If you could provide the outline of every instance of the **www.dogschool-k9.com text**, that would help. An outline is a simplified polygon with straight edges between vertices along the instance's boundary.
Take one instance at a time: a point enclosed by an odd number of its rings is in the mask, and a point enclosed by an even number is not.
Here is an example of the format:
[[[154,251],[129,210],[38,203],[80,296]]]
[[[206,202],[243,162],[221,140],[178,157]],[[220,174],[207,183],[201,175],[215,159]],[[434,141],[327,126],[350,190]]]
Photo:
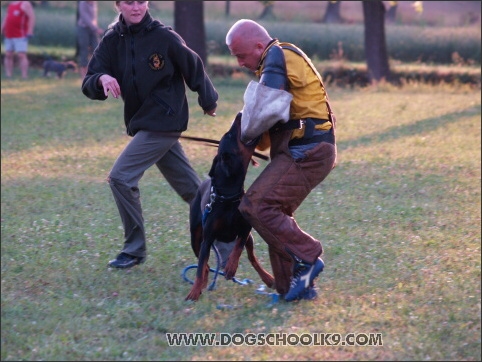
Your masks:
[[[249,346],[340,346],[383,346],[382,333],[348,333],[344,335],[337,333],[303,333],[299,334],[295,333],[222,333],[166,333],[167,342],[169,346],[240,346],[244,345]]]

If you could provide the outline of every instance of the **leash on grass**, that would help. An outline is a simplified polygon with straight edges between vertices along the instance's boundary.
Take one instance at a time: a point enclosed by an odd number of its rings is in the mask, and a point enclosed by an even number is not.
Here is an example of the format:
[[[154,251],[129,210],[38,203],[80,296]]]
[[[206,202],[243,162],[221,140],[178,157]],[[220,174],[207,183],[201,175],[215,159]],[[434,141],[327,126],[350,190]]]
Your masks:
[[[218,275],[224,276],[224,272],[220,271],[221,257],[219,251],[213,243],[212,247],[216,255],[217,263],[216,269],[210,268],[209,267],[209,271],[214,273],[214,277],[212,282],[208,288],[209,291],[214,290]],[[280,295],[278,293],[274,292],[271,293],[266,291],[266,287],[264,285],[260,285],[255,291],[255,294],[264,295],[268,297],[270,301],[267,305],[267,307],[272,307],[279,302]],[[194,281],[188,278],[186,274],[189,270],[198,268],[198,264],[193,264],[184,268],[182,274],[183,279],[190,284],[194,284]],[[232,281],[238,284],[243,285],[253,284],[254,283],[251,279],[247,279],[239,280],[233,276]],[[218,304],[217,309],[221,310],[225,310],[236,309],[237,307],[232,305],[226,304]]]
[[[277,292],[271,293],[266,291],[266,287],[264,285],[260,285],[258,289],[256,289],[255,294],[264,295],[268,297],[270,301],[267,305],[268,309],[274,307],[279,301],[280,296]],[[213,243],[212,248],[216,254],[217,264],[216,269],[210,268],[209,267],[209,271],[214,273],[214,278],[208,289],[210,291],[215,289],[215,285],[218,275],[224,276],[224,272],[220,271],[221,257],[219,251]],[[189,270],[198,268],[198,264],[193,264],[184,268],[182,274],[183,279],[191,284],[194,284],[194,281],[188,278],[186,275]],[[232,281],[238,284],[243,285],[253,284],[254,283],[251,279],[247,279],[239,280],[233,276]],[[237,309],[238,307],[233,305],[225,304],[218,304],[216,308],[220,310],[226,310]]]
[[[214,273],[214,277],[213,280],[207,290],[214,290],[218,275],[224,276],[225,275],[223,271],[220,271],[221,265],[221,257],[217,248],[213,243],[212,248],[215,253],[217,262],[216,269],[210,268],[209,267],[209,271]],[[186,276],[187,272],[191,269],[198,269],[198,264],[193,264],[184,268],[182,274],[183,279],[191,284],[194,284],[194,281],[190,279]],[[245,278],[247,279],[240,280],[234,277],[233,276],[232,281],[241,285],[246,285],[254,283],[252,280]]]

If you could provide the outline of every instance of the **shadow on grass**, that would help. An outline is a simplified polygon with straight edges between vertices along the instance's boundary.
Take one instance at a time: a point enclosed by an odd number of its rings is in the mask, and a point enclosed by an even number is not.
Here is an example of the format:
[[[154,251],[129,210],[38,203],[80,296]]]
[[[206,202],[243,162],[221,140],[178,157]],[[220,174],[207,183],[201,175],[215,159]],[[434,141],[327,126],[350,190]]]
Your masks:
[[[462,111],[445,114],[435,117],[425,119],[409,124],[391,127],[381,132],[363,136],[356,139],[337,141],[338,149],[346,149],[360,146],[368,144],[372,145],[378,143],[383,143],[392,140],[396,140],[405,137],[432,131],[445,126],[459,121],[465,117],[476,115],[481,113],[481,108],[479,104],[478,106],[468,108]]]

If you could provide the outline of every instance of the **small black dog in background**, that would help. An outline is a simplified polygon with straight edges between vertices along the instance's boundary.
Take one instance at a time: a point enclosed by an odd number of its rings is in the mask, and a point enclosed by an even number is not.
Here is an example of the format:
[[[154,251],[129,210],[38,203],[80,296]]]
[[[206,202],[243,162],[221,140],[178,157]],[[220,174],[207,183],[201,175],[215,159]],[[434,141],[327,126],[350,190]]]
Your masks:
[[[66,61],[62,62],[51,60],[46,60],[43,64],[44,73],[44,77],[47,77],[49,72],[53,72],[57,74],[57,78],[62,79],[66,71],[70,69],[74,71],[75,72],[77,72],[77,64],[73,61]]]

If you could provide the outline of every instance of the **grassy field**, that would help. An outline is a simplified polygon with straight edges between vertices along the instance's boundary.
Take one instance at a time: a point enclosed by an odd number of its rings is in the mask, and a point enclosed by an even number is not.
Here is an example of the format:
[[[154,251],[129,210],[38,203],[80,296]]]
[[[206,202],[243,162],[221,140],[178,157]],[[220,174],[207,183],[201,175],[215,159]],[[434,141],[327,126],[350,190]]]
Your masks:
[[[81,94],[78,75],[69,73],[63,81],[32,76],[30,81],[1,79],[1,360],[403,360],[480,360],[481,348],[480,238],[481,234],[481,108],[480,89],[447,86],[433,87],[412,84],[400,89],[389,86],[351,90],[335,88],[328,90],[338,118],[338,165],[322,185],[316,188],[295,214],[300,226],[323,241],[326,267],[318,281],[318,300],[271,304],[267,296],[254,293],[261,282],[243,252],[237,278],[251,278],[255,283],[243,286],[219,278],[216,290],[204,293],[197,303],[183,301],[192,286],[181,278],[182,269],[196,262],[189,244],[188,210],[155,168],[148,170],[140,184],[148,242],[148,258],[146,264],[127,271],[108,270],[107,263],[122,247],[122,226],[105,177],[119,152],[129,140],[124,131],[121,102],[110,98],[105,102],[90,101]],[[168,346],[167,332],[226,333],[282,333],[315,336],[337,332],[341,338],[339,345],[293,346],[286,345]],[[246,79],[214,78],[221,97],[216,119],[203,116],[190,92],[191,118],[188,135],[219,138],[228,128],[236,112],[241,109]],[[185,140],[184,147],[198,173],[205,178],[216,149]],[[351,333],[381,336],[382,346],[341,345]],[[270,269],[265,242],[255,233],[256,253],[265,267]],[[263,160],[260,167],[248,169],[247,187],[266,164]],[[217,310],[219,304],[230,304],[234,309]]]

